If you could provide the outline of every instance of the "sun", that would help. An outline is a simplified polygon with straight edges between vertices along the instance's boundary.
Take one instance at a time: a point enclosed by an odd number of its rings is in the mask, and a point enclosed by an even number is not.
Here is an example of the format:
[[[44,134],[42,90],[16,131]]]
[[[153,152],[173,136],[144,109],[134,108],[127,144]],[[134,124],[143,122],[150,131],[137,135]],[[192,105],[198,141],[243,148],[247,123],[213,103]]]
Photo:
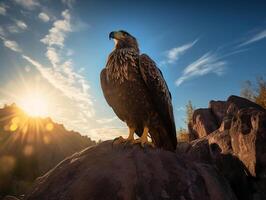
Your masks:
[[[48,100],[44,94],[37,92],[33,92],[35,93],[31,93],[27,94],[21,98],[20,107],[29,115],[35,117],[44,117],[48,115]]]

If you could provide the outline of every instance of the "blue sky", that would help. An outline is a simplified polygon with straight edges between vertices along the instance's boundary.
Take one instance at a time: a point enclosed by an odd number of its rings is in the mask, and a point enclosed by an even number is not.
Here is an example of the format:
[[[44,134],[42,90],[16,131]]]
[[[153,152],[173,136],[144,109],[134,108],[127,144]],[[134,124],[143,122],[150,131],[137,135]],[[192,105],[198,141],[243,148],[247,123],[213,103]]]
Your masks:
[[[47,115],[51,116],[55,121],[65,124],[67,128],[76,130],[88,135],[94,139],[108,139],[127,133],[124,123],[117,119],[103,97],[99,81],[100,70],[105,66],[107,56],[112,50],[114,46],[113,42],[108,40],[108,35],[110,31],[123,29],[129,32],[137,38],[142,52],[147,54],[154,59],[162,71],[173,96],[174,111],[177,127],[184,127],[185,105],[190,99],[195,107],[207,107],[210,99],[222,100],[233,94],[239,95],[242,83],[246,80],[255,80],[257,76],[266,76],[266,3],[262,1],[155,1],[102,1],[60,0],[56,1],[48,0],[2,0],[0,4],[0,98],[0,104],[15,102],[20,105],[27,100],[26,96],[34,91],[47,100]]]

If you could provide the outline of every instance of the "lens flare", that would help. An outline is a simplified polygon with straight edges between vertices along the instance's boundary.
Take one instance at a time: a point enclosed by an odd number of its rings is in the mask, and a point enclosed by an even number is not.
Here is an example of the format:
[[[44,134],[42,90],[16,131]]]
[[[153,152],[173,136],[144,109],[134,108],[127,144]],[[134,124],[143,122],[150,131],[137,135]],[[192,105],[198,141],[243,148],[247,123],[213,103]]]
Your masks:
[[[33,94],[28,94],[23,97],[21,103],[20,103],[22,108],[25,112],[31,116],[36,117],[41,117],[48,116],[48,101],[44,94],[38,93],[31,93]]]

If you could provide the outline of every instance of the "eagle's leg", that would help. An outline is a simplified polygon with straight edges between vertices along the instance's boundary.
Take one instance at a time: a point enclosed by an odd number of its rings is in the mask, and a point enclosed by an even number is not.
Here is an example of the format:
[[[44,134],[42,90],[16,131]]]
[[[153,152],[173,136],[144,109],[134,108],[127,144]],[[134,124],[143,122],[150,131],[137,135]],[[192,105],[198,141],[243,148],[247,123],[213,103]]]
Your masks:
[[[134,134],[135,130],[134,128],[130,128],[129,126],[129,135],[126,139],[121,136],[114,139],[113,144],[114,144],[129,143],[127,142],[133,143],[134,139]]]
[[[155,147],[155,146],[152,142],[148,141],[148,135],[149,129],[146,127],[145,126],[142,134],[141,137],[133,141],[134,144],[136,144],[140,143],[143,148],[145,145],[149,145],[150,146]]]

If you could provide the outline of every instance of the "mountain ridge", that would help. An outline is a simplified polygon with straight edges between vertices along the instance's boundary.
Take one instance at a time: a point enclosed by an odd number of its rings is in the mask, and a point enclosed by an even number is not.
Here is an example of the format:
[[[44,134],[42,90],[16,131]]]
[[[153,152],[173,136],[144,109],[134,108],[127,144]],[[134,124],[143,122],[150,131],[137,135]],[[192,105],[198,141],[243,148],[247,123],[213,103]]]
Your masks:
[[[96,142],[91,140],[90,138],[72,130],[70,131],[66,130],[63,124],[54,123],[50,117],[33,117],[29,116],[15,104],[7,105],[0,109],[0,189],[0,197],[7,194],[18,195],[25,193],[37,177],[42,175],[52,168],[65,158],[89,146],[97,144]]]

